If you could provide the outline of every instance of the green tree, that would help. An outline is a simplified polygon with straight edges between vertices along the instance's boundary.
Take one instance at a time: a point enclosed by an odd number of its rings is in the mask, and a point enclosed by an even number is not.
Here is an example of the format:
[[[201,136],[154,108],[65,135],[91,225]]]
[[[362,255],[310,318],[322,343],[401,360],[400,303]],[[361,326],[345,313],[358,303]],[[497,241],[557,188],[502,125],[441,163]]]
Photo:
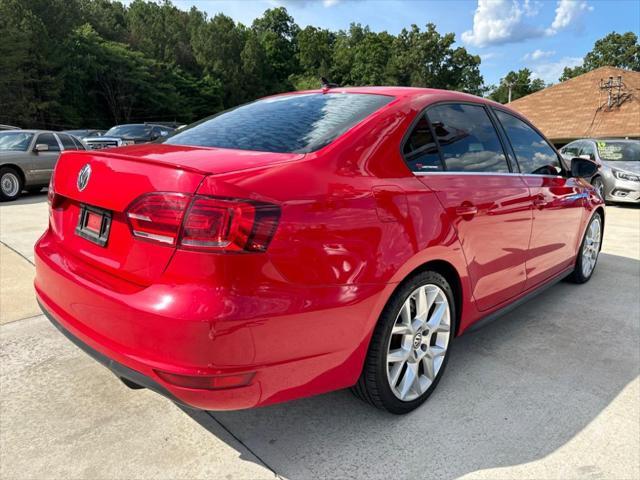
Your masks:
[[[236,25],[231,18],[223,14],[218,14],[209,21],[200,26],[193,34],[192,41],[195,58],[206,74],[218,79],[222,85],[223,95],[223,103],[226,108],[235,106],[248,100],[250,93],[242,91],[242,63],[241,54],[244,48],[246,33],[246,28],[241,24]]]
[[[512,71],[508,72],[506,76],[501,79],[499,86],[492,88],[489,98],[497,102],[505,104],[509,101],[509,90],[511,87],[511,99],[512,101],[545,88],[544,80],[531,78],[531,70],[524,68],[516,72]]]
[[[455,41],[455,36],[452,32],[440,36],[434,24],[428,23],[424,32],[416,25],[412,25],[411,30],[403,29],[394,40],[386,77],[390,83],[409,86],[439,88],[464,91],[474,94],[482,94],[483,79],[478,68],[481,61],[479,56],[469,54],[464,47],[452,48]]]
[[[593,49],[585,55],[582,65],[571,68],[565,67],[562,75],[559,80],[563,81],[604,66],[609,66],[636,71],[640,71],[640,45],[638,42],[638,36],[632,32],[627,32],[623,34],[613,32],[596,41]]]
[[[264,79],[270,90],[275,91],[290,89],[291,85],[288,79],[291,74],[298,73],[299,69],[296,38],[300,29],[284,7],[266,10],[262,16],[254,20],[251,28],[255,33],[263,46],[267,61],[273,77]]]

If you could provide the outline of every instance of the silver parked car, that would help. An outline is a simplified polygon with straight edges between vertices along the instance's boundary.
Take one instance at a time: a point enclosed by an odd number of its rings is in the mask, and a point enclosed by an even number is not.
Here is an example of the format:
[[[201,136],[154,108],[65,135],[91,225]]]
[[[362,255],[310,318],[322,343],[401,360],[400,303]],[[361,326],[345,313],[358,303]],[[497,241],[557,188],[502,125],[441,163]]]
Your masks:
[[[47,186],[60,153],[65,150],[85,150],[83,144],[75,138],[64,133],[40,130],[9,130],[0,132],[0,200],[5,201],[13,200],[19,197],[22,191],[26,189],[31,192],[36,192]]]
[[[591,182],[606,202],[623,202],[640,204],[640,140],[598,139],[584,139],[571,142],[560,149],[560,153],[567,159],[578,157],[587,158],[597,162],[600,166],[598,173],[592,178]]]

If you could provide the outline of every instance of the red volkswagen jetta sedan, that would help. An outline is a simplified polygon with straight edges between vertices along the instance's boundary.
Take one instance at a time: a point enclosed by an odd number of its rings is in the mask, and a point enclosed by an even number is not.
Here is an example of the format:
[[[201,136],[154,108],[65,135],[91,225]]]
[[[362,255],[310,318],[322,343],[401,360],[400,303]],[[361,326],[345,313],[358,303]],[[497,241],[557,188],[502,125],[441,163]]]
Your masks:
[[[36,245],[36,292],[43,311],[60,331],[133,388],[149,388],[185,405],[208,410],[240,409],[270,404],[349,387],[363,400],[394,413],[406,413],[421,404],[434,389],[446,366],[451,339],[567,276],[580,283],[590,279],[598,257],[604,224],[603,201],[582,177],[591,177],[597,166],[580,158],[565,166],[556,150],[525,118],[503,106],[466,94],[428,89],[368,87],[324,89],[269,97],[210,117],[158,143],[95,151],[64,152],[51,184],[49,228]]]

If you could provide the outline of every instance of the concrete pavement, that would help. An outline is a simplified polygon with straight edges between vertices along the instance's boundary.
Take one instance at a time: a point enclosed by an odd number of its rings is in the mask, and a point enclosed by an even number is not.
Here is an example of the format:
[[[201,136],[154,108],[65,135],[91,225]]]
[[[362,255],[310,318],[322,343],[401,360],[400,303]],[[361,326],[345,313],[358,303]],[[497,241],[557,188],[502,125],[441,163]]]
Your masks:
[[[1,305],[4,325],[0,326],[0,479],[45,478],[259,478],[311,478],[640,478],[640,251],[640,209],[609,207],[603,251],[593,279],[582,287],[562,282],[503,319],[455,341],[449,366],[436,392],[423,407],[404,417],[391,416],[365,405],[345,391],[254,410],[210,413],[184,411],[150,391],[131,391],[59,334],[42,316],[33,317],[31,247],[47,223],[45,195],[28,197],[19,204],[0,205]],[[15,298],[24,298],[24,310],[18,310]]]

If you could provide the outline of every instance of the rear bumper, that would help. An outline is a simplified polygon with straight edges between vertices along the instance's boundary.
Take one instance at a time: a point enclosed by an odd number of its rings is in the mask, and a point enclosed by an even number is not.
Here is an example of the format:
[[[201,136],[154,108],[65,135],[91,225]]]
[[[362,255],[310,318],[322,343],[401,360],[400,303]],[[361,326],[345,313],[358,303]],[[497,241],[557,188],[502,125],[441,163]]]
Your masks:
[[[144,375],[143,374],[117,362],[91,347],[76,337],[61,325],[49,311],[38,301],[40,309],[52,324],[68,339],[92,358],[99,363],[111,371],[114,375],[122,380],[126,380],[138,386],[146,388],[166,397],[177,403],[182,403],[171,392],[155,381],[151,378]]]
[[[82,349],[121,378],[150,389],[184,405],[205,410],[236,410],[275,403],[317,394],[354,385],[359,376],[373,326],[393,285],[335,286],[305,288],[279,283],[244,292],[206,283],[160,283],[147,287],[132,287],[91,269],[68,253],[62,251],[46,232],[35,247],[36,278],[35,289],[42,309],[56,327]],[[215,390],[188,388],[167,382],[158,375],[157,371],[184,376],[212,376],[256,373],[249,385]]]

